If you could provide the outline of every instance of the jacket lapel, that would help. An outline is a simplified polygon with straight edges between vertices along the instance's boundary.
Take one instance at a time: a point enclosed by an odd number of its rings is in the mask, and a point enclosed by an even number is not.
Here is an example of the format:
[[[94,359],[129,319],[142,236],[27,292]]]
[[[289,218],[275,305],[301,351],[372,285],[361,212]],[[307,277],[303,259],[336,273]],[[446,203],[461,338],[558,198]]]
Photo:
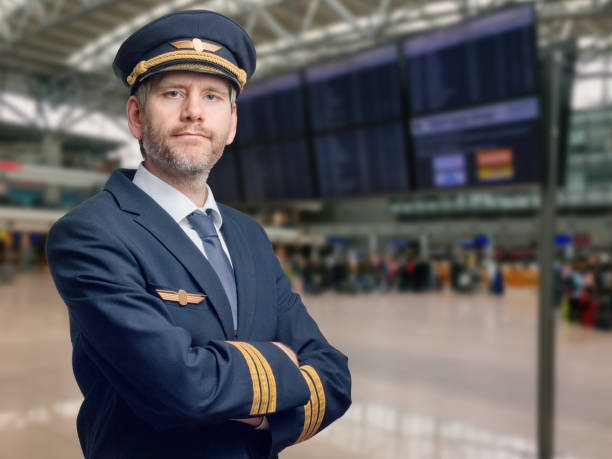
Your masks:
[[[237,222],[227,215],[227,212],[223,212],[223,206],[219,206],[222,212],[223,224],[221,230],[230,254],[233,266],[236,283],[238,307],[238,332],[241,339],[247,339],[250,337],[251,323],[255,314],[256,294],[255,263],[244,234]]]
[[[119,170],[114,172],[104,188],[114,196],[122,210],[135,214],[134,221],[152,234],[166,249],[170,251],[192,276],[210,301],[223,327],[227,339],[233,336],[233,323],[230,305],[222,285],[218,277],[210,264],[176,222],[151,198],[131,182],[135,171],[127,170]]]

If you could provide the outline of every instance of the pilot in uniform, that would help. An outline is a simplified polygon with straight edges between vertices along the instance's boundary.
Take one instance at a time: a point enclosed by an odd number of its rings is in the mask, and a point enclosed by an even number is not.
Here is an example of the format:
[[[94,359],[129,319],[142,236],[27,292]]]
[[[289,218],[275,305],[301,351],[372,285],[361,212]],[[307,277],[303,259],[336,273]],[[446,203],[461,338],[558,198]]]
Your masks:
[[[146,458],[273,458],[286,446],[309,439],[343,414],[350,404],[350,376],[346,357],[327,342],[297,294],[293,293],[262,227],[244,214],[216,202],[206,180],[210,169],[235,134],[237,113],[233,95],[240,93],[255,68],[255,51],[250,37],[236,22],[213,11],[193,10],[168,14],[135,31],[120,47],[113,65],[115,73],[132,92],[127,104],[128,125],[140,143],[144,160],[137,170],[118,169],[112,174],[103,191],[69,212],[54,225],[47,238],[47,258],[56,287],[68,307],[75,378],[84,397],[76,422],[84,457],[97,459]]]

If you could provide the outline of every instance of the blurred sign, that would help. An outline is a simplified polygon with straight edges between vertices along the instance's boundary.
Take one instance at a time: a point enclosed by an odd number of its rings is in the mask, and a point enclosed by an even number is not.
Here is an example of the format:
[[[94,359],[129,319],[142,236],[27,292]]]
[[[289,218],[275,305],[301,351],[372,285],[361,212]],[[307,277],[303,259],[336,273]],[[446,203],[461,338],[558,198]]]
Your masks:
[[[476,152],[478,170],[477,172],[479,180],[484,181],[490,180],[509,179],[513,178],[514,174],[513,159],[513,151],[509,148],[499,148],[497,149],[483,150]]]
[[[569,234],[565,233],[560,233],[562,234],[557,234],[555,237],[555,244],[558,246],[562,247],[567,246],[572,244],[572,238]]]
[[[474,247],[487,247],[490,243],[490,237],[484,234],[479,234],[474,236],[473,243]]]
[[[19,171],[23,169],[23,163],[21,162],[6,160],[0,160],[0,170],[5,171]]]
[[[587,245],[591,243],[591,238],[590,234],[586,233],[578,233],[573,236],[573,241],[574,245],[581,246]]]
[[[390,239],[386,241],[386,246],[389,247],[407,247],[410,243],[410,241],[406,239]]]
[[[460,246],[465,249],[469,249],[473,247],[474,245],[474,241],[471,239],[460,240]]]
[[[347,241],[345,237],[339,236],[331,236],[326,239],[327,245],[334,246],[345,246]]]

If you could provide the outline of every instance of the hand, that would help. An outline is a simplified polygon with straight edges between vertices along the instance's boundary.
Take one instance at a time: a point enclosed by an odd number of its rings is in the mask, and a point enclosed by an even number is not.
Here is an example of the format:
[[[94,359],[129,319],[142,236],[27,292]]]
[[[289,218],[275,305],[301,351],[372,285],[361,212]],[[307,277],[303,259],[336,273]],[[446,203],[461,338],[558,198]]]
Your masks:
[[[290,348],[281,342],[273,342],[271,343],[275,345],[285,352],[295,365],[299,368],[299,362],[296,353]]]
[[[247,424],[255,428],[259,426],[263,421],[264,417],[262,416],[258,416],[260,417],[246,418],[236,419],[232,419],[230,420],[235,421]]]

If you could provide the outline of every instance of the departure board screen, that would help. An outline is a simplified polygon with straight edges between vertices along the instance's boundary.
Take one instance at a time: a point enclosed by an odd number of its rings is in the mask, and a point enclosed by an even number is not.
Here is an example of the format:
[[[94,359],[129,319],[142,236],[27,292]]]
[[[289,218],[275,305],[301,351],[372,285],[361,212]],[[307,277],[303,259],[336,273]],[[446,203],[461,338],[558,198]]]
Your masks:
[[[252,85],[247,86],[243,93],[238,97],[237,104],[238,122],[237,139],[239,143],[298,135],[304,132],[303,108],[299,73],[292,73],[261,82],[257,82]]]
[[[247,201],[253,201],[279,199],[291,199],[310,198],[314,195],[311,180],[312,175],[310,171],[309,159],[305,140],[301,139],[254,145],[241,148],[240,154],[244,181],[245,197]]]
[[[409,185],[402,125],[398,122],[359,129],[353,129],[317,136],[315,143],[319,183],[322,196],[343,196],[359,194],[393,192],[407,190]]]
[[[504,102],[473,108],[414,118],[410,123],[415,155],[415,160],[417,188],[423,189],[537,182],[541,178],[542,154],[540,147],[539,116],[539,106],[537,98],[533,97],[508,102]]]
[[[535,183],[541,179],[543,153],[541,144],[539,99],[537,93],[537,69],[534,10],[530,4],[498,11],[454,26],[405,40],[404,47],[409,88],[411,118],[409,123],[413,147],[416,189],[433,189]]]
[[[223,203],[229,203],[241,201],[238,185],[238,176],[236,158],[236,154],[233,147],[227,146],[218,162],[214,166],[208,178],[208,183],[214,194],[216,200]]]
[[[387,119],[400,116],[401,112],[400,93],[397,60],[397,50],[394,44],[370,50],[348,58],[337,60],[308,69],[306,73],[313,130],[320,130],[345,126],[353,123]]]
[[[532,5],[522,6],[504,10],[440,30],[408,39],[404,42],[404,52],[406,57],[411,113],[418,114],[484,103],[490,101],[524,96],[536,91],[536,63],[535,14]]]

